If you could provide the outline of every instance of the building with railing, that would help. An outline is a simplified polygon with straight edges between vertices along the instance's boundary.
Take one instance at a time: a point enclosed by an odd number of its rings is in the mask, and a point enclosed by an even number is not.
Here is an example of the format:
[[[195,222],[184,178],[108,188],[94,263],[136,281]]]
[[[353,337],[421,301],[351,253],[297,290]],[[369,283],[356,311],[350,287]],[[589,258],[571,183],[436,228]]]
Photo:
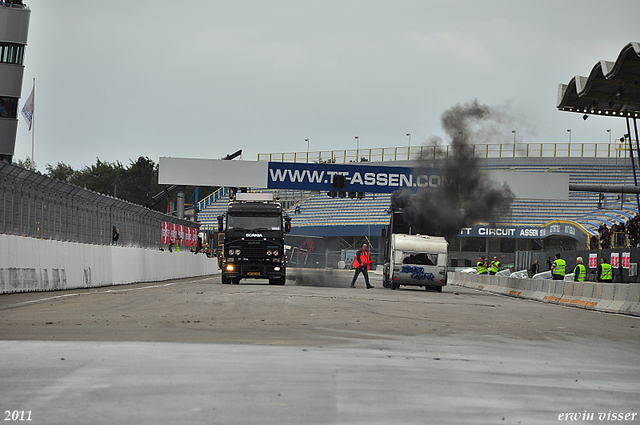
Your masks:
[[[22,4],[22,2],[0,2],[0,161],[4,159],[11,162],[14,152],[18,121],[18,102],[21,96],[24,70],[23,62],[28,33],[30,13],[30,9]]]

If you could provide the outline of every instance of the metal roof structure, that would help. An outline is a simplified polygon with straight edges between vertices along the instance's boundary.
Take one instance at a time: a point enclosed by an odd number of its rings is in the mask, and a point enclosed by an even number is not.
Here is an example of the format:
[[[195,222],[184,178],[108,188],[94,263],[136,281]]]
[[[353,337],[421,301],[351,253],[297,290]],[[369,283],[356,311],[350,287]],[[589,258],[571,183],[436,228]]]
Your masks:
[[[640,42],[631,42],[622,49],[615,62],[600,60],[592,69],[588,77],[576,75],[566,84],[559,84],[558,93],[557,108],[562,111],[575,112],[587,115],[598,115],[635,118],[640,118]]]

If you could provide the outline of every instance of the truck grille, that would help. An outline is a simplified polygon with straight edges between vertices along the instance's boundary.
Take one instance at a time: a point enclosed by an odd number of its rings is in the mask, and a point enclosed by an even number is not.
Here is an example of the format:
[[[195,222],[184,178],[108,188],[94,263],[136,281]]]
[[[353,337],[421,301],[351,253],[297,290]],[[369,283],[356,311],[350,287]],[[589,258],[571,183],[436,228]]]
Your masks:
[[[264,258],[266,254],[265,255],[266,251],[265,248],[261,247],[250,247],[248,246],[243,249],[243,257],[250,258]]]

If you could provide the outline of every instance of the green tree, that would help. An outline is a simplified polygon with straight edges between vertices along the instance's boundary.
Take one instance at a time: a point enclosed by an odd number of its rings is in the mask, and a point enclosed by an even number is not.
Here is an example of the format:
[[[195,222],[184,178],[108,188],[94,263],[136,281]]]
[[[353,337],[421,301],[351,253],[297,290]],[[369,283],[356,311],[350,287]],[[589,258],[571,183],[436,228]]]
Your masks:
[[[123,191],[122,184],[125,169],[119,161],[114,162],[116,163],[103,162],[97,157],[96,164],[89,167],[85,167],[81,170],[75,173],[70,183],[80,186],[99,193],[118,197],[118,187]]]
[[[69,165],[59,161],[55,167],[48,163],[46,167],[48,176],[78,186],[86,188],[106,195],[110,195],[136,204],[143,205],[154,196],[169,186],[158,184],[158,164],[147,157],[141,156],[136,161],[130,160],[130,165],[126,168],[119,162],[111,163],[102,161],[97,157],[95,165],[87,166],[80,170],[75,170]],[[186,186],[186,203],[195,203],[195,186]],[[199,187],[199,201],[219,188],[216,187]],[[152,209],[165,212],[167,208],[167,200],[164,196]],[[175,199],[175,192],[172,197]]]
[[[27,156],[24,161],[19,159],[14,161],[12,161],[13,165],[32,171],[36,171],[36,164],[31,158]]]
[[[147,157],[140,156],[136,162],[131,161],[130,167],[124,170],[122,182],[122,190],[119,195],[123,199],[136,204],[144,204],[147,200],[161,191],[162,187],[158,183],[158,165],[153,161]]]
[[[58,162],[55,167],[50,164],[46,164],[47,175],[52,178],[65,182],[70,182],[73,178],[76,172],[71,166],[66,164],[62,162]]]

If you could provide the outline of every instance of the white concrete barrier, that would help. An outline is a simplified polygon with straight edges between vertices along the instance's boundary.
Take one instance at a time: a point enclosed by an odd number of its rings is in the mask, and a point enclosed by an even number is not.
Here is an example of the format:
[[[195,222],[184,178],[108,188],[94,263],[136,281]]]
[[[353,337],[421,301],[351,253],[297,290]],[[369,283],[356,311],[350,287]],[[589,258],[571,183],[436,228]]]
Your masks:
[[[466,273],[477,274],[477,269],[475,268],[466,268],[466,269],[459,271],[462,273]]]
[[[514,272],[509,275],[509,277],[516,278],[524,279],[528,278],[528,272],[525,268],[525,270],[522,270]]]
[[[95,245],[47,240],[0,234],[0,293],[24,292],[95,287],[143,282],[161,281],[170,279],[217,274],[219,271],[216,258],[209,258],[202,254],[194,254],[188,251],[172,252],[128,247]]]
[[[481,276],[468,273],[461,273],[449,272],[448,277],[448,284],[478,289],[499,294],[589,309],[640,316],[640,283],[635,283],[576,282],[568,280],[525,279],[510,277],[483,275]]]

